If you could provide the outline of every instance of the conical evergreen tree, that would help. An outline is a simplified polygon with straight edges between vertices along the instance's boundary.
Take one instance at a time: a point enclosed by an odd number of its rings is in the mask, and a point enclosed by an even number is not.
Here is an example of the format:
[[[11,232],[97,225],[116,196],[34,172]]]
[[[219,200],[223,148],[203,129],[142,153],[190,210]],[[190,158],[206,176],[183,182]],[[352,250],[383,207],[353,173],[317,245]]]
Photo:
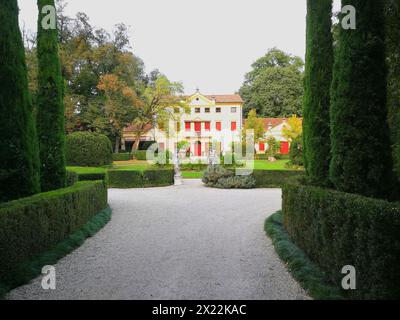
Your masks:
[[[384,1],[348,0],[343,0],[342,5],[353,5],[357,11],[357,20],[356,29],[347,30],[340,27],[337,54],[336,52],[333,78],[331,108],[331,129],[332,157],[330,169],[330,178],[338,190],[374,197],[387,198],[392,193],[393,183],[393,168],[391,152],[389,127],[387,122],[386,87],[384,8]]]
[[[7,201],[31,195],[40,192],[39,167],[39,162],[36,131],[32,114],[32,108],[28,88],[27,72],[25,60],[25,53],[18,21],[19,8],[16,0],[1,0],[0,5],[0,118],[0,202]]]
[[[50,25],[51,19],[47,19],[52,12],[42,9],[46,6],[51,6],[55,8],[54,0],[38,0],[39,17],[38,22],[37,54],[38,56],[38,84],[37,107],[38,113],[37,120],[41,165],[41,183],[43,192],[65,187],[66,176],[64,116],[63,93],[63,81],[58,50],[58,33],[57,28]]]
[[[329,185],[330,138],[330,90],[332,79],[333,57],[332,18],[332,0],[307,0],[307,43],[306,54],[305,77],[304,83],[305,87],[303,110],[304,118],[303,123],[304,153],[305,166],[307,175],[311,183],[318,185],[325,186]]]
[[[388,92],[388,109],[389,123],[391,131],[395,168],[397,172],[398,176],[400,176],[400,0],[385,0],[386,4],[386,44],[387,52],[388,74],[387,82]]]

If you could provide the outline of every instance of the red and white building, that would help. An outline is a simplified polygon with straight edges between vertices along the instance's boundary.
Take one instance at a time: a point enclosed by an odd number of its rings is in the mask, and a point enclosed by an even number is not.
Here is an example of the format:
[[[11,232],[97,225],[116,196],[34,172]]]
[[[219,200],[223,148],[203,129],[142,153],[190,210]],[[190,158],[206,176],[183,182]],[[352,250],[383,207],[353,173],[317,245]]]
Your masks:
[[[156,141],[161,150],[165,150],[176,151],[178,143],[185,141],[189,146],[188,151],[192,157],[204,158],[208,157],[211,143],[217,150],[223,154],[232,150],[232,142],[237,142],[241,141],[241,135],[243,120],[243,100],[238,94],[226,95],[204,95],[199,92],[197,92],[190,96],[186,97],[189,108],[186,110],[178,110],[178,120],[170,120],[169,128],[171,133],[168,136],[164,131],[157,127],[149,127],[147,133],[141,137],[141,141]],[[133,144],[135,137],[132,127],[128,127],[124,132],[123,143]]]
[[[266,140],[271,137],[275,138],[275,139],[280,145],[280,154],[284,155],[289,154],[290,146],[290,142],[285,137],[283,133],[283,129],[291,126],[288,123],[286,118],[262,118],[264,125],[265,132],[264,139]],[[266,152],[268,148],[267,142],[257,142],[256,145],[256,151],[258,154],[262,154]]]

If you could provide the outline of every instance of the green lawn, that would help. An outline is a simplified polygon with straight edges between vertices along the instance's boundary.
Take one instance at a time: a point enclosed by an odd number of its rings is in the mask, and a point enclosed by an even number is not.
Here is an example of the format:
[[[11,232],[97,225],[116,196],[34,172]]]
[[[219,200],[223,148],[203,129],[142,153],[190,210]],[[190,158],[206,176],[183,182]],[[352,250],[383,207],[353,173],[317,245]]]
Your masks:
[[[270,162],[266,160],[255,160],[254,169],[259,170],[288,170],[288,167],[287,169],[286,164],[290,161],[288,160],[278,160],[275,162]]]
[[[98,174],[105,173],[107,169],[106,167],[67,167],[67,170],[75,172],[78,174]]]
[[[153,168],[158,168],[155,166],[153,166],[143,161],[132,161],[129,163],[114,163],[112,169],[123,170],[142,171]],[[255,160],[255,164],[254,169],[259,170],[288,170],[286,165],[290,160],[279,160],[275,162],[269,162],[265,160]],[[110,169],[111,167],[67,167],[68,170],[73,171],[79,174],[92,174],[105,173],[107,169]],[[203,171],[183,171],[182,174],[183,178],[190,179],[201,179],[203,175]]]

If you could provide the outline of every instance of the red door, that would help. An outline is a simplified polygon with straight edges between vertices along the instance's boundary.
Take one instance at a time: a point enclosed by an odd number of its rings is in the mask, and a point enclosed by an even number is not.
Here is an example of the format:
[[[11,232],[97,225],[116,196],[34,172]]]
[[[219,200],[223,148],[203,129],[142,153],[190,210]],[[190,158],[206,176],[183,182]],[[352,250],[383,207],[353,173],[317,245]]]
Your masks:
[[[202,153],[201,142],[196,142],[195,147],[195,156],[201,156]]]
[[[285,141],[282,141],[280,147],[280,153],[283,154],[289,154],[289,142]]]
[[[195,122],[195,132],[201,132],[201,122]]]
[[[264,152],[265,150],[265,143],[260,142],[259,145],[259,150],[260,152]]]

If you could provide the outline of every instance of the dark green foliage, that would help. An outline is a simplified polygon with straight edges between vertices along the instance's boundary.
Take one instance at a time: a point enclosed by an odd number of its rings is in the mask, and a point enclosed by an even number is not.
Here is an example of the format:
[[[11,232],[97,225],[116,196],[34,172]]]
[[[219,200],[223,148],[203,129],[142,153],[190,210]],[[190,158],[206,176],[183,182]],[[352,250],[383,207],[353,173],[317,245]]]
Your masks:
[[[389,129],[387,121],[386,92],[386,78],[384,30],[384,1],[344,0],[341,5],[353,5],[357,10],[357,30],[339,30],[339,39],[334,68],[331,99],[331,131],[332,157],[330,167],[330,180],[338,190],[372,197],[387,198],[392,196],[393,184],[393,173]]]
[[[323,300],[332,299],[342,299],[344,294],[341,289],[330,284],[325,273],[305,255],[305,253],[292,242],[282,223],[282,213],[279,211],[267,219],[265,225],[265,230],[267,234],[272,240],[276,251],[287,267],[293,276],[308,293],[313,299]]]
[[[78,176],[78,181],[93,181],[102,180],[106,180],[106,173],[79,173]]]
[[[306,173],[311,183],[323,186],[329,184],[330,135],[330,90],[332,79],[333,57],[332,20],[332,0],[307,0],[307,39],[304,90],[303,109],[304,118],[303,122],[304,154]]]
[[[41,183],[42,191],[48,191],[58,189],[64,187],[66,178],[65,141],[63,91],[63,79],[61,73],[61,67],[58,52],[58,33],[57,29],[43,29],[42,24],[42,20],[47,14],[42,14],[42,7],[49,5],[55,7],[54,0],[38,0],[38,8],[39,12],[38,21],[37,47],[38,65],[38,76],[37,111],[37,129],[38,133],[41,165]]]
[[[28,89],[28,84],[24,48],[18,24],[18,6],[16,0],[2,0],[0,6],[0,111],[0,202],[11,200],[30,195],[40,192],[39,159],[36,131],[32,115],[32,107]]]
[[[113,161],[129,161],[133,159],[133,155],[130,153],[114,153],[113,156]]]
[[[2,284],[0,281],[0,299],[9,291],[28,282],[41,274],[43,266],[48,265],[54,265],[62,258],[83,244],[86,239],[93,236],[111,220],[112,210],[108,207],[89,220],[83,227],[71,234],[64,240],[48,251],[44,252],[33,258],[20,264],[17,264],[11,274],[7,278]]]
[[[90,167],[103,166],[112,164],[113,160],[112,145],[109,139],[104,135],[96,133],[86,132],[76,132],[67,136],[66,141],[66,157],[68,166],[81,166]]]
[[[352,194],[300,185],[286,185],[283,189],[283,209],[284,225],[291,238],[308,256],[315,263],[326,272],[331,282],[336,286],[340,286],[343,278],[341,271],[344,266],[351,265],[355,267],[357,272],[357,290],[353,290],[348,293],[351,298],[362,299],[373,299],[400,298],[400,275],[399,271],[400,259],[400,208],[399,204]]]
[[[303,148],[303,140],[301,136],[293,140],[290,146],[290,151],[289,155],[290,159],[290,164],[296,166],[302,166],[304,165]]]
[[[256,181],[256,186],[260,188],[281,188],[284,184],[289,183],[296,182],[304,177],[304,171],[289,170],[285,171],[281,170],[254,170],[252,174]]]
[[[53,247],[85,224],[95,215],[107,207],[107,190],[104,182],[79,182],[70,187],[17,200],[0,205],[0,282],[7,280],[12,280],[13,276],[9,273],[18,265]]]
[[[234,170],[230,170],[226,169],[222,166],[218,165],[209,166],[204,173],[202,181],[209,187],[224,189],[248,189],[255,188],[256,182],[254,178],[250,175],[246,175],[240,176],[235,174]]]
[[[145,150],[138,150],[134,152],[134,158],[137,160],[147,160],[146,158],[147,154],[147,151]]]
[[[388,92],[387,93],[388,99],[387,103],[388,107],[388,114],[389,124],[391,131],[395,168],[397,172],[398,176],[400,176],[400,132],[399,128],[400,118],[400,0],[385,0],[386,6],[386,39],[387,61],[388,70],[387,83]]]
[[[245,102],[243,109],[246,116],[252,109],[256,110],[258,115],[264,117],[289,117],[295,114],[299,116],[302,114],[303,78],[303,62],[301,58],[286,53],[276,48],[272,48],[262,57],[252,64],[252,70],[246,74],[244,83],[240,89],[240,94]]]
[[[157,170],[147,170],[143,171],[125,170],[107,170],[107,183],[110,188],[135,188],[152,187],[174,185],[174,169],[159,169]]]
[[[72,186],[77,182],[79,181],[79,177],[77,173],[73,171],[66,171],[66,187],[68,187]],[[100,180],[102,179],[98,179],[96,180]]]

